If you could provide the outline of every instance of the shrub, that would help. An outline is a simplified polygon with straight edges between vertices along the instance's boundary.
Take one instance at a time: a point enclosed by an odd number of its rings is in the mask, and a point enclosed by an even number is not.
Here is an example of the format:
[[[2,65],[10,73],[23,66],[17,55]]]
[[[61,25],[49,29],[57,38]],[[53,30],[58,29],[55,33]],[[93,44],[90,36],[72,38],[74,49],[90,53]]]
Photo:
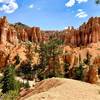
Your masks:
[[[20,62],[20,58],[18,54],[15,56],[16,63],[15,61],[15,65],[18,65]]]
[[[26,89],[30,88],[29,81],[28,80],[25,84],[24,82],[24,86]]]
[[[84,67],[83,69],[83,65],[82,63],[79,65],[80,66],[75,69],[75,79],[78,80],[83,80],[84,76],[83,73]]]
[[[19,100],[16,98],[20,95],[19,94],[17,90],[12,91],[14,90],[12,90],[10,91],[5,94],[1,94],[0,100]]]
[[[4,72],[4,76],[2,80],[2,84],[3,84],[2,88],[2,92],[5,93],[9,92],[11,90],[18,90],[19,89],[18,86],[19,88],[17,81],[15,79],[15,69],[13,65],[11,64],[7,66]]]

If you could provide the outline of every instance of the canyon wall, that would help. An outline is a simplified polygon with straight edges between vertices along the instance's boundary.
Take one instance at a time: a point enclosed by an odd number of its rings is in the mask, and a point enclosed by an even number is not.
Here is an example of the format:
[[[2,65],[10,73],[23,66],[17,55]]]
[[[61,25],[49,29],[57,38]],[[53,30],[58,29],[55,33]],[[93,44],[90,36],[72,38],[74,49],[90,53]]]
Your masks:
[[[78,29],[76,29],[73,27],[68,27],[68,29],[61,31],[41,31],[39,27],[22,27],[17,25],[17,26],[9,24],[6,17],[5,16],[1,18],[0,19],[0,43],[4,43],[9,42],[15,44],[21,41],[29,41],[37,43],[43,41],[47,41],[50,36],[53,35],[55,37],[59,38],[64,41],[65,44],[69,44],[74,46],[87,45],[91,43],[95,43],[99,41],[100,39],[100,17],[94,17],[96,18],[91,17],[87,23],[83,23]]]
[[[14,25],[10,25],[8,22],[6,17],[5,16],[1,18],[0,19],[0,43],[6,44],[5,43],[9,42],[13,44],[15,44],[21,41],[26,41],[37,42],[35,43],[41,42],[43,37],[42,38],[41,32],[39,27],[34,27],[30,28],[32,27],[25,28],[27,27],[23,28],[19,26],[15,27]]]
[[[82,45],[87,45],[91,43],[95,43],[99,41],[100,41],[100,17],[94,17],[96,18],[91,17],[87,23],[83,23],[78,29],[74,29],[74,27],[67,27],[69,28],[65,30],[61,33],[63,34],[60,34],[60,39],[64,40],[65,43],[68,44],[79,46]]]

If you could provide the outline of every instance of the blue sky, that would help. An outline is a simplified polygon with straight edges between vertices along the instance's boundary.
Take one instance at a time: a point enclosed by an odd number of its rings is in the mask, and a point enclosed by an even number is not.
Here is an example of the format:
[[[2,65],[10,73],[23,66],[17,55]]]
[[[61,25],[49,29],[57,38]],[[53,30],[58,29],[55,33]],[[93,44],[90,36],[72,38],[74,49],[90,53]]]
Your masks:
[[[95,0],[0,0],[0,16],[7,16],[9,20],[10,23],[21,22],[30,26],[38,26],[42,28],[40,29],[47,30],[62,30],[66,27],[71,26],[77,27],[82,24],[82,23],[87,21],[91,16],[100,16],[100,5],[96,5],[95,2]]]

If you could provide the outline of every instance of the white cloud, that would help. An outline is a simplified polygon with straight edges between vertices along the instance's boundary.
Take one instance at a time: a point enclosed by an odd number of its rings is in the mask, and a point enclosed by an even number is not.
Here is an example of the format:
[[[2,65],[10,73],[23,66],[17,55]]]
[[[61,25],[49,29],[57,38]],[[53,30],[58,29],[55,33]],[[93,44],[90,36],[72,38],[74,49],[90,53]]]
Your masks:
[[[36,6],[37,5],[31,4],[27,7],[31,9],[34,8],[36,10],[41,10],[41,8]]]
[[[89,0],[70,0],[64,5],[67,7],[71,7],[75,5],[75,3],[80,3],[78,4],[83,3],[84,3],[88,1]]]
[[[67,7],[71,7],[75,4],[75,0],[70,0],[64,5]]]
[[[76,17],[83,18],[87,17],[88,15],[86,12],[81,9],[78,9],[78,13],[77,11]]]
[[[75,0],[79,3],[87,2],[89,0]]]
[[[32,4],[28,6],[30,7],[28,8],[32,8],[30,9],[34,8],[34,4]]]
[[[78,9],[78,12],[82,12],[83,10],[82,9]]]
[[[9,13],[13,13],[17,8],[18,10],[18,3],[17,5],[16,0],[0,0],[0,3],[4,3],[2,4],[4,5],[0,6],[0,11],[2,12]]]

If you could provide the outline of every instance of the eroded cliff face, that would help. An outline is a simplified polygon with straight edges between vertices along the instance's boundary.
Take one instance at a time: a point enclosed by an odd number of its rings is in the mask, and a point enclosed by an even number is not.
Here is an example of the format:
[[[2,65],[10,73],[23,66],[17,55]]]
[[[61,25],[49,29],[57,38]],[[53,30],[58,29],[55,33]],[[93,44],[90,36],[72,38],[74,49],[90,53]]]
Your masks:
[[[100,17],[90,18],[88,22],[82,25],[77,29],[76,29],[73,27],[68,27],[68,29],[61,31],[41,31],[39,27],[22,27],[22,25],[16,24],[18,25],[13,25],[9,24],[6,17],[2,17],[1,19],[0,17],[0,67],[2,67],[6,66],[9,61],[8,60],[12,61],[13,63],[13,60],[17,53],[21,57],[23,57],[20,59],[25,60],[26,58],[26,57],[25,53],[26,49],[25,45],[20,43],[21,41],[26,42],[28,41],[35,42],[31,44],[36,45],[43,41],[48,41],[49,37],[51,36],[56,37],[64,41],[65,45],[62,46],[64,54],[60,59],[62,59],[62,62],[68,63],[70,64],[69,68],[70,76],[72,75],[73,69],[74,68],[77,66],[79,66],[79,56],[80,56],[83,62],[84,58],[86,58],[86,55],[88,51],[92,56],[91,65],[93,66],[91,70],[89,67],[90,66],[83,66],[86,68],[85,73],[84,71],[86,77],[85,78],[84,80],[92,83],[95,83],[97,79],[97,74],[96,69],[97,71],[99,64],[100,66],[100,42],[99,44],[100,38]],[[38,55],[34,56],[33,62],[37,63],[38,59]],[[86,46],[85,48],[80,48],[81,45]],[[37,43],[37,44],[33,44],[35,43]]]
[[[2,17],[4,18],[0,18],[0,42],[2,43],[6,42],[7,38],[6,39],[7,35],[7,34],[9,27],[6,17]]]
[[[94,17],[96,18],[91,17],[88,22],[83,24],[77,29],[76,29],[73,27],[68,27],[68,29],[61,31],[41,31],[39,27],[24,27],[12,25],[9,24],[6,17],[5,16],[1,18],[0,19],[0,43],[4,43],[9,42],[15,44],[21,41],[29,41],[37,43],[43,41],[47,41],[50,36],[52,35],[58,38],[59,38],[64,41],[65,44],[69,44],[73,46],[79,46],[84,45],[86,46],[91,43],[95,43],[99,41],[100,39],[100,17]]]
[[[69,44],[78,46],[83,45],[87,45],[91,43],[95,43],[99,41],[100,41],[100,17],[94,17],[96,18],[91,17],[87,23],[85,23],[78,28],[79,29],[74,29],[74,27],[68,27],[68,29],[67,29],[62,32],[64,34],[62,35],[61,33],[60,38],[63,40],[65,40],[63,41],[67,44],[71,43]]]
[[[42,41],[42,37],[41,32],[39,27],[34,27],[30,28],[32,27],[25,28],[27,27],[23,28],[19,26],[17,27],[13,26],[15,25],[10,25],[8,22],[6,17],[5,16],[1,18],[0,19],[0,43],[5,44],[8,42],[13,44],[17,44],[18,42],[22,41],[26,42],[25,41],[37,42],[35,43],[40,42]]]

